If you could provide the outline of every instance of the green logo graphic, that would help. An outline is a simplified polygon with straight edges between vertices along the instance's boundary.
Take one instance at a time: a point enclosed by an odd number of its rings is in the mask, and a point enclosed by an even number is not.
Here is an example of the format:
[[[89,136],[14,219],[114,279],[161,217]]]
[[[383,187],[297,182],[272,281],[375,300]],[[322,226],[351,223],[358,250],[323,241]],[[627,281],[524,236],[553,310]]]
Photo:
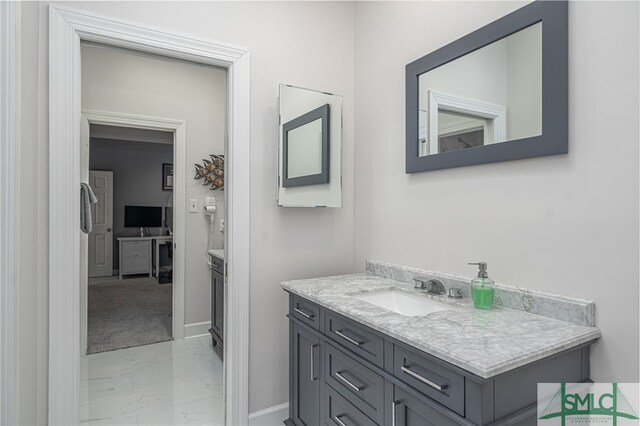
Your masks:
[[[574,416],[605,416],[612,417],[612,425],[617,426],[617,418],[638,419],[637,414],[618,387],[617,383],[613,383],[611,393],[607,392],[598,394],[594,393],[567,393],[566,384],[561,382],[560,388],[555,394],[545,409],[540,419],[543,420],[560,417],[562,426],[565,426],[567,417]]]

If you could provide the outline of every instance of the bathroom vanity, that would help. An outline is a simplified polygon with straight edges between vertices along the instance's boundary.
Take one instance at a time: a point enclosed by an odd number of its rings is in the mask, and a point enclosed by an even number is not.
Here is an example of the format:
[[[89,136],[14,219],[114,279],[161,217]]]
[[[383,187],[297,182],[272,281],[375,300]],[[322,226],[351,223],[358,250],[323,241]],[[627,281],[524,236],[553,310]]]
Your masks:
[[[593,326],[594,307],[591,302],[500,286],[496,290],[497,306],[488,311],[474,309],[469,298],[467,281],[449,276],[439,276],[447,288],[461,288],[464,297],[460,299],[429,295],[423,290],[415,290],[409,282],[415,274],[436,276],[431,272],[367,262],[368,273],[284,282],[282,286],[289,294],[290,352],[290,417],[285,423],[289,425],[335,425],[340,426],[391,425],[395,426],[516,424],[535,419],[538,383],[589,381],[589,346],[600,337],[600,331]],[[411,311],[414,301],[418,310],[422,305],[430,314],[418,315]],[[400,302],[394,307],[393,298]],[[534,311],[552,316],[537,315]]]

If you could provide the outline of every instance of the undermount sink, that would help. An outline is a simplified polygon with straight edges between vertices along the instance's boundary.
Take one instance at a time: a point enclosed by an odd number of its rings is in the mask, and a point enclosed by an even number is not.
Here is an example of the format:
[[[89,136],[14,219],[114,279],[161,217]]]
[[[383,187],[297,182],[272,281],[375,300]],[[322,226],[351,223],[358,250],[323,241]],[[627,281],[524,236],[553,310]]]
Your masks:
[[[418,295],[414,295],[406,292],[391,289],[389,290],[382,290],[353,295],[351,297],[406,316],[421,316],[440,311],[453,309],[451,305],[444,304],[429,298]]]

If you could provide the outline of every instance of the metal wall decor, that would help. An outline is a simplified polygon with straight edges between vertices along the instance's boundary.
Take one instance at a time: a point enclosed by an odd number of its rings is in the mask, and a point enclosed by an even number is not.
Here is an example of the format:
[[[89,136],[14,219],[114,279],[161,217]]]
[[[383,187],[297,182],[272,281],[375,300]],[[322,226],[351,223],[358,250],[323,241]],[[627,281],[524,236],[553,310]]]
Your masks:
[[[211,160],[203,159],[203,165],[195,164],[195,174],[194,179],[203,179],[203,185],[210,185],[210,190],[220,190],[224,189],[224,155],[212,155],[209,156]]]

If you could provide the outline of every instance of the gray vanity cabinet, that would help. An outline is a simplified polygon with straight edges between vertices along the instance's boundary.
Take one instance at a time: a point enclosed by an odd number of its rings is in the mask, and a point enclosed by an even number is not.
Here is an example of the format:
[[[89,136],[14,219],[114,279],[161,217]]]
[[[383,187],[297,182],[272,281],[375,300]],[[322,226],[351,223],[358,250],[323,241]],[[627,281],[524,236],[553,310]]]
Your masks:
[[[298,426],[316,426],[320,424],[321,374],[320,351],[320,338],[303,325],[292,323],[290,329],[290,344],[291,348],[290,371],[290,399],[293,403],[291,405],[291,421]]]
[[[224,276],[223,274],[224,264],[223,260],[211,255],[211,327],[209,331],[212,337],[212,341],[214,348],[220,357],[223,358],[224,326]]]
[[[389,426],[506,425],[535,423],[537,383],[583,382],[589,379],[589,342],[489,378],[480,377],[353,320],[291,293],[289,318],[290,328],[290,400],[288,426]]]

